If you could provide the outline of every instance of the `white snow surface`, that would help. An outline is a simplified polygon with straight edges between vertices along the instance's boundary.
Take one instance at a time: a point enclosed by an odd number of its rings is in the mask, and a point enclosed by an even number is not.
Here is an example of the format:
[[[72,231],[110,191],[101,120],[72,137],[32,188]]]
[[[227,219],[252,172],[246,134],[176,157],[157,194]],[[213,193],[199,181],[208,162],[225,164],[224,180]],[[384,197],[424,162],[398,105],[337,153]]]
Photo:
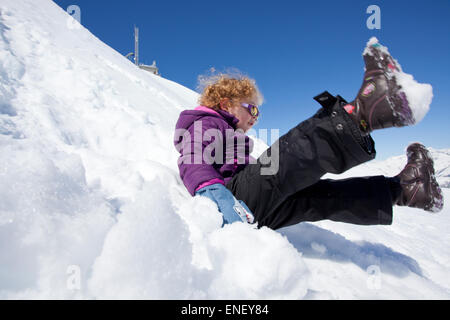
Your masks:
[[[208,199],[190,196],[178,176],[177,154],[172,142],[174,126],[181,110],[195,107],[198,94],[178,84],[136,68],[131,62],[103,43],[50,0],[0,0],[0,299],[375,299],[449,299],[450,293],[449,207],[437,215],[410,208],[395,208],[393,225],[364,227],[327,221],[304,223],[277,231],[237,223],[220,228],[221,217],[215,204]],[[373,162],[359,166],[338,177],[379,174],[394,175],[406,164],[406,156],[398,156],[382,162]],[[436,164],[438,178],[447,199],[450,194],[450,149],[432,151]]]

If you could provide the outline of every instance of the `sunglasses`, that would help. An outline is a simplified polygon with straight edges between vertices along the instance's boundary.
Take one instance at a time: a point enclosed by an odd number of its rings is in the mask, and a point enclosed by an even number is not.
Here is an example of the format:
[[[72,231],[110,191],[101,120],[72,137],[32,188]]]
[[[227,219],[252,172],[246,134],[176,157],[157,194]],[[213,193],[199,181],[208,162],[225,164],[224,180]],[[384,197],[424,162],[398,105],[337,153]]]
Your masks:
[[[257,118],[259,117],[260,113],[259,108],[255,105],[245,103],[241,103],[241,106],[247,109],[251,116]]]

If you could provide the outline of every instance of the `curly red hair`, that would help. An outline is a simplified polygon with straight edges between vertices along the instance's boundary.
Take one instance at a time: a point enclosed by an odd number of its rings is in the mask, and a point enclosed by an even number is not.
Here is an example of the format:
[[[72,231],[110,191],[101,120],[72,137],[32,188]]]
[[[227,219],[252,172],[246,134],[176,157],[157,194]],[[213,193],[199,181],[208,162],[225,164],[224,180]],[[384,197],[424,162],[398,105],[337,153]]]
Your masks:
[[[263,101],[263,97],[254,80],[246,76],[239,74],[235,75],[224,73],[219,74],[199,77],[199,87],[203,87],[202,93],[198,101],[200,105],[208,107],[217,110],[220,108],[220,102],[225,98],[239,100],[247,100],[247,102],[252,104],[261,105]]]

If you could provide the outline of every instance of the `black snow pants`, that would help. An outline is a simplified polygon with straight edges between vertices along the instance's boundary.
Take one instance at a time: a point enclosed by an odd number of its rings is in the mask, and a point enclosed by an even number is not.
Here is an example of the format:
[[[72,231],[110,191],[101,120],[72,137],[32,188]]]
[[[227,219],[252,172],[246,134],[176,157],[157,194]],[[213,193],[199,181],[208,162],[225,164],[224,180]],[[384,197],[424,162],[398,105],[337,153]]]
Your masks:
[[[369,136],[362,136],[358,127],[342,107],[347,102],[339,95],[335,97],[326,92],[314,97],[323,106],[314,116],[300,123],[280,138],[258,158],[256,163],[250,164],[232,178],[226,185],[236,198],[245,202],[254,215],[259,227],[265,226],[276,229],[306,221],[330,220],[363,225],[392,224],[392,197],[387,177],[381,176],[373,176],[333,180],[320,178],[327,173],[339,174],[355,166],[375,158],[376,153],[373,139]],[[278,166],[273,166],[275,156],[279,157]],[[269,168],[275,168],[271,173]]]

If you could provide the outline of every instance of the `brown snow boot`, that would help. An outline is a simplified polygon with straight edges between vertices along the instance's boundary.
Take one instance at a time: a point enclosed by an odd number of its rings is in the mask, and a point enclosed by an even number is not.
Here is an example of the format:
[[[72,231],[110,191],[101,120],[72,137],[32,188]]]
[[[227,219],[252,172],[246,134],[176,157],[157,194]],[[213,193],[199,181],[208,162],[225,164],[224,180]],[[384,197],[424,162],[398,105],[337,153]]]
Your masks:
[[[394,204],[401,206],[406,206],[423,209],[432,212],[438,212],[442,210],[444,204],[442,191],[437,182],[435,177],[434,164],[430,153],[421,143],[413,143],[407,147],[407,163],[403,170],[395,177],[399,182],[401,186],[401,190],[398,195],[397,199],[394,199]]]
[[[405,93],[396,78],[396,71],[400,72],[401,68],[397,63],[390,55],[385,47],[381,46],[375,38],[372,38],[364,51],[363,56],[365,63],[365,70],[363,83],[355,99],[344,107],[350,115],[359,126],[363,134],[368,134],[372,131],[377,129],[393,127],[401,127],[414,124],[415,122],[412,110]]]

